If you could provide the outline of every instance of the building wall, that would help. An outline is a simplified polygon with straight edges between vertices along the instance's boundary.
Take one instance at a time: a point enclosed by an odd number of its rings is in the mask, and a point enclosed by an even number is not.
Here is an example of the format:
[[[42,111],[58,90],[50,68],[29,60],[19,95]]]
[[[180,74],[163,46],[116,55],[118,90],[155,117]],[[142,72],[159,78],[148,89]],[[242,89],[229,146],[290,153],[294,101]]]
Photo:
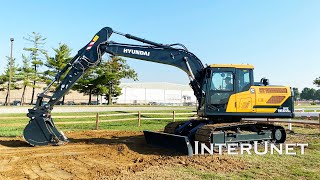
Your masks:
[[[147,104],[151,103],[168,104],[182,104],[188,102],[195,103],[196,99],[191,88],[189,86],[177,84],[167,83],[163,83],[123,83],[120,85],[122,88],[122,93],[119,97],[115,98],[114,102],[121,104]],[[84,104],[88,103],[89,96],[75,91],[70,91],[65,97],[65,103],[72,101],[78,104]],[[23,90],[22,89],[18,90],[11,90],[11,103],[16,100],[21,100]],[[31,99],[32,89],[31,87],[27,87],[25,94],[25,103],[30,103]],[[41,93],[47,85],[45,84],[38,84],[40,88],[36,88],[34,100],[33,102],[35,103],[37,98],[37,94]],[[7,91],[0,91],[0,104],[4,104]],[[106,103],[105,97],[99,97],[99,101],[102,100],[102,103]],[[92,95],[92,101],[97,101],[97,97]]]
[[[89,96],[88,95],[84,95],[75,91],[70,91],[65,97],[65,102],[69,101],[73,101],[76,103],[88,103]],[[11,103],[16,100],[21,100],[22,92],[23,94],[23,89],[18,89],[20,90],[11,90],[10,97]],[[28,105],[31,101],[32,93],[32,89],[31,87],[27,87],[25,93],[25,103],[28,103]],[[37,94],[41,93],[46,86],[46,84],[40,84],[37,86],[41,87],[35,89],[34,101],[33,102],[35,103],[37,98]],[[7,94],[7,91],[0,91],[0,104],[1,104],[5,103],[5,99]],[[96,96],[92,96],[92,101],[96,101]]]
[[[133,83],[129,85],[127,84],[122,84],[122,95],[119,96],[116,101],[119,104],[147,104],[151,103],[166,104],[176,104],[191,103],[195,103],[196,99],[193,93],[192,89],[187,86],[177,84],[165,83],[150,84],[146,83]]]

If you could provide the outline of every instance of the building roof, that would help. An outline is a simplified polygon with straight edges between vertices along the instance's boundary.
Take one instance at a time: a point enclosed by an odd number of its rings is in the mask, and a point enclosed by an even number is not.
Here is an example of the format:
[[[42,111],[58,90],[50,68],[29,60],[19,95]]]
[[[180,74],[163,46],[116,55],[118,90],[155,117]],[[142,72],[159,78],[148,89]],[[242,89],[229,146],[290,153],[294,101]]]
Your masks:
[[[122,88],[134,88],[151,89],[156,89],[173,90],[192,91],[193,91],[189,85],[178,84],[165,82],[138,82],[136,83],[121,83],[120,86]]]

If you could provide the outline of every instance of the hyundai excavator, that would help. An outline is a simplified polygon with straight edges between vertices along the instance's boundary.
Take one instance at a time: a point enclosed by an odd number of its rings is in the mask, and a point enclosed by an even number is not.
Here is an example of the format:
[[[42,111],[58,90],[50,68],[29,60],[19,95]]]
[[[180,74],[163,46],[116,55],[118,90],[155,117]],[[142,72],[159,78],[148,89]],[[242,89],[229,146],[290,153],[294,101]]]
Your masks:
[[[203,65],[201,61],[183,45],[178,43],[172,44],[164,44],[158,43],[128,34],[115,31],[109,27],[105,27],[98,32],[87,45],[83,47],[69,63],[56,75],[54,79],[37,98],[36,104],[27,114],[30,120],[23,132],[24,139],[32,146],[57,145],[65,144],[69,140],[62,132],[57,129],[51,116],[51,112],[54,106],[89,69],[99,65],[102,57],[105,53],[116,56],[119,56],[142,60],[174,66],[184,71],[188,76],[190,80],[190,85],[197,100],[197,112],[198,118],[185,121],[173,122],[166,125],[163,132],[144,131],[144,135],[147,143],[153,145],[174,149],[179,152],[189,155],[193,155],[194,144],[195,140],[201,143],[237,143],[259,141],[259,142],[268,141],[279,143],[285,142],[286,137],[286,133],[283,127],[271,124],[263,123],[240,123],[241,118],[290,118],[294,116],[293,97],[293,93],[291,88],[286,86],[273,86],[269,85],[268,79],[264,79],[260,82],[254,82],[253,69],[252,65],[221,64]],[[114,42],[109,39],[112,34],[116,34],[143,43],[142,45],[126,44]],[[60,77],[63,73],[67,73],[65,77],[60,83],[55,91],[50,95],[48,95],[48,90]],[[46,98],[47,104],[43,103]]]

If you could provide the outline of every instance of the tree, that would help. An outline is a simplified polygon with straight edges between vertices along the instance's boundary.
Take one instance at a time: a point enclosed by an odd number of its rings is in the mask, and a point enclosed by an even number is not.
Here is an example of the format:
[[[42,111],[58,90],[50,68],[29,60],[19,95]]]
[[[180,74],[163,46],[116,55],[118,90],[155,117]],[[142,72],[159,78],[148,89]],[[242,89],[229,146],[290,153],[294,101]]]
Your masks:
[[[316,90],[312,88],[309,88],[305,87],[302,91],[300,95],[301,99],[310,100],[315,100],[315,94]]]
[[[125,59],[116,56],[112,56],[108,61],[102,61],[99,66],[92,70],[91,74],[86,76],[78,82],[78,84],[74,86],[74,89],[78,91],[89,95],[89,105],[91,102],[91,94],[102,95],[106,95],[108,98],[108,104],[111,105],[112,103],[112,97],[115,97],[121,95],[121,88],[119,87],[121,79],[126,78],[130,79],[137,80],[137,73],[127,64]]]
[[[301,92],[300,97],[302,98],[300,99],[308,100],[309,98],[308,91],[309,93],[310,88],[305,87]]]
[[[116,97],[120,95],[121,95],[120,80],[125,78],[129,79],[138,80],[137,75],[137,73],[127,64],[125,59],[115,56],[111,56],[110,60],[108,61],[100,63],[103,64],[97,68],[97,74],[99,75],[96,80],[97,88],[97,93],[100,94],[105,94],[108,98],[108,105],[112,105],[112,97]]]
[[[318,89],[317,91],[316,89],[315,96],[315,100],[320,100],[320,89]]]
[[[33,85],[31,101],[30,103],[33,104],[34,95],[36,86],[36,82],[37,82],[41,79],[43,79],[42,75],[41,77],[41,72],[39,72],[39,67],[43,65],[42,58],[43,60],[43,56],[47,56],[47,51],[43,49],[43,47],[45,44],[45,42],[46,38],[39,34],[40,33],[32,32],[32,35],[28,35],[28,37],[24,39],[30,43],[31,43],[31,47],[25,48],[23,49],[26,51],[30,52],[32,60],[31,59],[31,63],[33,67],[34,75],[32,81],[33,79]]]
[[[315,94],[316,92],[317,91],[313,88],[312,87],[309,91],[310,99],[314,101],[316,100]]]
[[[77,91],[86,95],[89,95],[88,105],[92,104],[91,103],[93,90],[95,89],[94,81],[96,76],[94,73],[93,75],[94,69],[89,69],[86,74],[82,76],[82,77],[72,88],[72,89]]]
[[[298,89],[299,88],[293,88],[294,95],[294,99],[295,101],[300,97],[300,93]]]
[[[316,86],[320,87],[320,77],[316,78],[313,82],[313,84],[318,85]]]
[[[18,70],[18,75],[22,82],[23,90],[21,97],[21,105],[25,104],[25,95],[26,87],[33,87],[32,80],[33,79],[35,79],[34,74],[33,68],[32,68],[30,64],[30,60],[24,55],[22,55],[23,63],[22,68],[21,66]]]
[[[55,77],[67,64],[72,58],[71,56],[70,58],[71,53],[71,49],[65,44],[59,44],[59,47],[55,49],[53,49],[55,53],[55,57],[51,57],[47,56],[46,58],[47,60],[45,64],[45,66],[49,68],[48,70],[44,72],[44,73],[48,79],[47,82],[47,84],[51,83],[52,81]],[[52,86],[56,88],[57,88],[57,85],[58,84],[65,78],[66,73],[62,74],[58,80],[57,79],[57,83]],[[65,95],[64,97],[63,95],[62,104],[64,104]]]
[[[4,73],[0,76],[0,81],[2,85],[0,88],[1,91],[6,90],[7,90],[7,92],[5,100],[5,105],[7,105],[11,102],[8,102],[9,88],[10,69],[10,59],[11,58],[7,57],[7,62],[8,60],[7,66]],[[15,58],[12,58],[11,75],[12,75],[11,78],[10,90],[19,89],[21,89],[17,83],[14,83],[20,80],[18,76],[17,75],[17,70],[18,68],[15,63]]]

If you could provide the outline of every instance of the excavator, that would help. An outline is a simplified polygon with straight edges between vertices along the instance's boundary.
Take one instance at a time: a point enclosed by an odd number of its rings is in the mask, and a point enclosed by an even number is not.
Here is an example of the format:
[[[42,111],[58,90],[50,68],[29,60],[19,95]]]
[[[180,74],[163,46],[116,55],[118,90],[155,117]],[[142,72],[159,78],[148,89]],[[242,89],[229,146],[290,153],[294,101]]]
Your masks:
[[[264,78],[259,82],[254,82],[253,65],[243,64],[214,64],[204,66],[200,60],[183,45],[179,43],[165,44],[158,43],[135,36],[115,31],[109,27],[105,27],[95,34],[91,41],[79,51],[73,59],[57,74],[52,82],[39,94],[35,105],[27,114],[30,120],[23,132],[23,136],[26,142],[33,146],[62,145],[68,142],[67,137],[55,125],[51,113],[54,106],[89,69],[99,65],[102,57],[105,53],[115,56],[120,56],[174,66],[184,71],[189,77],[191,87],[197,100],[197,118],[189,120],[169,123],[165,127],[163,132],[157,132],[145,130],[144,134],[147,144],[173,149],[184,154],[192,155],[195,141],[202,143],[240,143],[257,141],[261,142],[268,141],[282,144],[286,139],[286,133],[284,128],[280,126],[266,123],[241,123],[240,120],[244,118],[292,118],[294,109],[292,88],[285,86],[275,86],[269,85],[269,80]],[[140,42],[140,45],[119,43],[109,40],[113,33]],[[65,73],[67,74],[52,94],[48,95],[48,89]],[[43,103],[45,99],[48,103]]]

